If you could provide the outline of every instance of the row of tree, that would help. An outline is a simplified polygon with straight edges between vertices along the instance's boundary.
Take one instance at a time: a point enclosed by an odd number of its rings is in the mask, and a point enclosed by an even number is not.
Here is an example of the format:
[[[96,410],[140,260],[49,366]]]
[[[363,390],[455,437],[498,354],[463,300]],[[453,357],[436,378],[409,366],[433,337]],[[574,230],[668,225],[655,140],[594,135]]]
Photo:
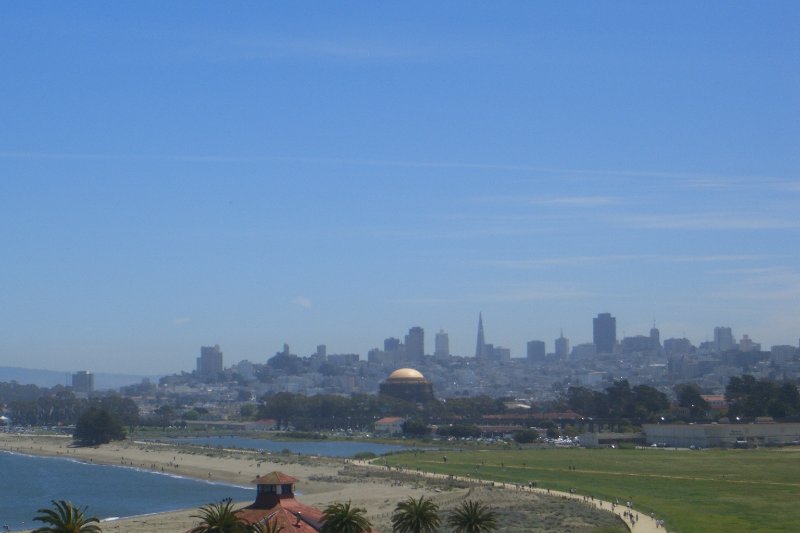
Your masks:
[[[274,519],[261,523],[250,524],[241,519],[229,498],[217,504],[204,505],[194,517],[199,519],[199,525],[192,529],[190,533],[278,533],[283,529]],[[87,508],[79,508],[67,501],[52,501],[53,507],[40,509],[34,520],[46,524],[32,533],[100,533],[99,518],[86,514]],[[397,504],[391,519],[393,533],[435,533],[442,523],[438,505],[429,498],[420,495],[419,499],[409,498]],[[490,533],[498,529],[497,513],[478,501],[466,500],[449,513],[445,521],[452,529],[453,533]],[[324,509],[321,533],[368,533],[372,531],[372,524],[366,516],[366,510],[352,505],[352,502],[336,502]]]
[[[652,421],[669,409],[669,402],[665,394],[647,385],[630,386],[627,380],[619,380],[603,391],[595,391],[582,387],[570,387],[567,394],[567,403],[569,408],[586,416],[609,419],[628,419],[635,424]],[[750,375],[730,377],[724,396],[729,404],[727,415],[731,417],[753,418],[761,416],[769,416],[779,419],[800,416],[800,393],[795,383],[788,381],[781,382],[768,379],[757,379]],[[711,407],[704,398],[702,389],[697,384],[679,384],[674,387],[677,404],[688,410],[690,419],[706,419]]]
[[[133,400],[114,394],[100,395],[88,399],[76,397],[72,391],[60,386],[49,388],[40,388],[33,385],[20,385],[15,382],[0,384],[0,405],[5,405],[8,414],[15,424],[27,426],[41,426],[74,425],[85,411],[93,407],[99,407],[112,413],[123,425],[130,426],[139,424],[139,408]]]
[[[631,387],[628,381],[624,379],[615,382],[603,391],[596,391],[583,387],[569,387],[567,394],[567,403],[569,408],[585,416],[615,420],[627,419],[636,425],[653,420],[669,408],[669,400],[665,394],[651,386],[645,385],[639,385]]]
[[[433,400],[421,406],[385,395],[354,394],[349,397],[334,395],[323,395],[307,396],[300,394],[282,392],[264,396],[255,414],[256,417],[274,419],[282,426],[290,423],[298,429],[307,430],[349,427],[358,428],[369,427],[376,419],[387,416],[398,416],[415,418],[425,423],[455,421],[478,421],[483,415],[501,413],[505,411],[504,400],[485,396],[449,399],[442,401]]]
[[[730,417],[745,417],[750,418],[762,416],[770,416],[776,418],[796,417],[800,415],[800,394],[795,384],[790,382],[777,382],[765,379],[757,380],[752,375],[730,378],[725,393],[726,399],[729,403],[728,413]]]

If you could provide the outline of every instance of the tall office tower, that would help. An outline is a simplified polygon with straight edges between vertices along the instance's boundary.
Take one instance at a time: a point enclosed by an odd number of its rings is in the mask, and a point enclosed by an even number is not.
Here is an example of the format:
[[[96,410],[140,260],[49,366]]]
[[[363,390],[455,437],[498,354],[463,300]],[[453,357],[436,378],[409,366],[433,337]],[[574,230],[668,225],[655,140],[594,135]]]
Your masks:
[[[450,354],[449,345],[449,337],[447,333],[440,329],[440,330],[435,336],[435,347],[434,356],[439,359],[445,359],[449,358]]]
[[[423,328],[417,326],[409,329],[409,333],[405,337],[405,341],[406,355],[413,360],[419,360],[424,358],[424,332]]]
[[[75,392],[90,393],[94,391],[94,377],[93,373],[86,371],[78,371],[72,375],[72,387]]]
[[[595,345],[598,353],[613,353],[616,342],[616,319],[608,313],[600,313],[597,317],[593,319],[593,342]]]
[[[732,349],[736,346],[731,327],[718,327],[720,326],[714,328],[714,348],[717,353],[721,353]]]
[[[555,354],[557,358],[563,359],[567,358],[569,354],[569,340],[563,336],[563,329],[560,334],[560,337],[555,340]]]
[[[327,353],[327,349],[325,344],[321,344],[317,346],[317,348],[315,356],[324,360],[326,357]]]
[[[660,331],[656,327],[654,322],[653,326],[650,330],[650,338],[652,342],[652,349],[661,349],[660,335]]]
[[[484,334],[484,331],[482,319],[482,313],[479,313],[479,320],[477,337],[475,357],[479,359],[486,358],[491,355],[487,352]]]
[[[399,339],[391,337],[384,340],[384,352],[397,352],[401,344]]]
[[[215,377],[223,371],[223,355],[218,344],[214,346],[202,346],[200,356],[197,360],[197,374],[202,377]],[[288,350],[288,346],[285,345],[285,350]]]
[[[529,362],[536,362],[545,360],[546,351],[545,342],[537,340],[527,341],[527,358]]]

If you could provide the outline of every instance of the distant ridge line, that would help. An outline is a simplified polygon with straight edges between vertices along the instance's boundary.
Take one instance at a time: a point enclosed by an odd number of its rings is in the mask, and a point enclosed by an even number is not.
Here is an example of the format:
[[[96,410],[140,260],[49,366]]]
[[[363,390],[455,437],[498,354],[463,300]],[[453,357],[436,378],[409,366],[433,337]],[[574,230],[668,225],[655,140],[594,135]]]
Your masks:
[[[0,366],[0,382],[8,382],[15,381],[22,385],[32,384],[41,387],[52,387],[58,385],[70,385],[72,372],[68,371],[60,371],[9,366]],[[161,375],[147,375],[104,373],[95,373],[95,390],[102,390],[117,389],[124,386],[141,383],[142,379],[147,378],[156,382]]]

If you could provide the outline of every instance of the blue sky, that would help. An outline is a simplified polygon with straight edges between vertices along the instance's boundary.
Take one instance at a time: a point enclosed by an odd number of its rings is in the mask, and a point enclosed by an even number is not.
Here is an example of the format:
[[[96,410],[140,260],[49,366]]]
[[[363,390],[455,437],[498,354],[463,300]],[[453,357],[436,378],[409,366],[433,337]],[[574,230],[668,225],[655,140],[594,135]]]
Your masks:
[[[428,352],[439,327],[449,331],[453,353],[473,355],[478,311],[483,311],[487,340],[523,355],[527,339],[554,340],[562,327],[572,344],[591,341],[591,317],[606,310],[617,317],[618,336],[646,333],[655,319],[663,338],[684,336],[702,343],[719,324],[769,345],[798,343],[800,335],[800,53],[800,4],[793,2],[572,2],[234,3],[160,2],[63,4],[27,2],[0,7],[0,250],[0,365],[145,373],[190,370],[201,345],[220,343],[229,363],[244,359],[261,362],[288,343],[302,356],[325,342],[330,353],[365,352],[417,324],[425,328]]]

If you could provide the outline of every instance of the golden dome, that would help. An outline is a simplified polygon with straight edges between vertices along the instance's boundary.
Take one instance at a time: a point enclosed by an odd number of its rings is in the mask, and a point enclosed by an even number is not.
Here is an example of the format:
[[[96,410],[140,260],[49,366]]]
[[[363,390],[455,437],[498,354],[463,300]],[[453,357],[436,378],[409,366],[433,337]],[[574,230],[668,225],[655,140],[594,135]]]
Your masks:
[[[396,370],[389,375],[387,381],[424,381],[425,379],[423,375],[418,371],[414,369],[408,368],[403,368]]]

